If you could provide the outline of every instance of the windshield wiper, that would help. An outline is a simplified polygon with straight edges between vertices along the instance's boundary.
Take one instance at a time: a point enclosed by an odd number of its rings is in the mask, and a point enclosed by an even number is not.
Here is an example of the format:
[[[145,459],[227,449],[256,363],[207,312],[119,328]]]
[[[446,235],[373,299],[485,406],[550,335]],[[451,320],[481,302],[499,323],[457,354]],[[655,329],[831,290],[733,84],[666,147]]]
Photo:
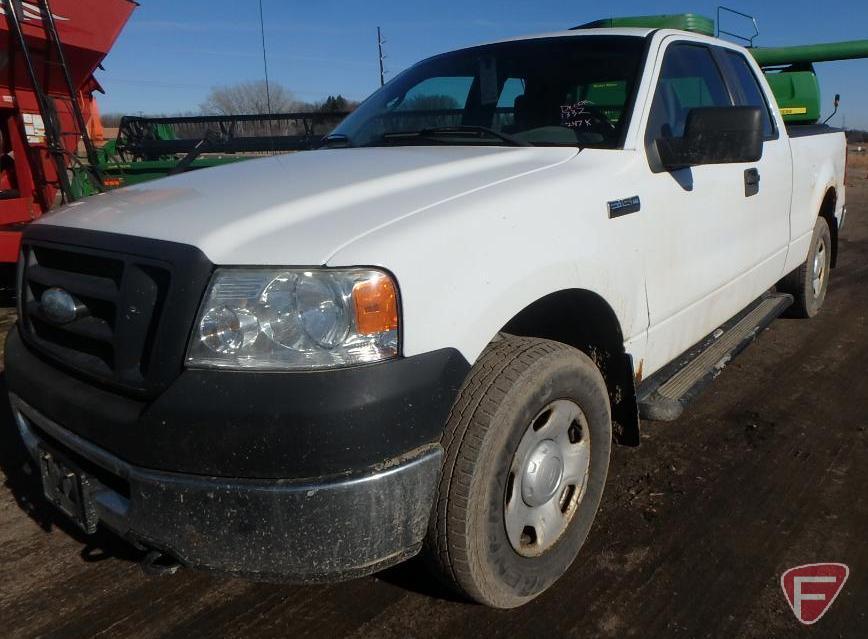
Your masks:
[[[387,132],[382,135],[382,140],[395,140],[403,138],[416,137],[436,137],[442,135],[458,134],[467,133],[482,135],[488,135],[509,143],[512,146],[532,146],[530,143],[510,135],[485,126],[469,125],[459,125],[461,126],[438,127],[427,128],[416,131],[401,131]]]
[[[319,149],[326,148],[330,149],[339,148],[348,148],[352,146],[350,139],[347,135],[338,133],[334,133],[324,136],[316,148]]]

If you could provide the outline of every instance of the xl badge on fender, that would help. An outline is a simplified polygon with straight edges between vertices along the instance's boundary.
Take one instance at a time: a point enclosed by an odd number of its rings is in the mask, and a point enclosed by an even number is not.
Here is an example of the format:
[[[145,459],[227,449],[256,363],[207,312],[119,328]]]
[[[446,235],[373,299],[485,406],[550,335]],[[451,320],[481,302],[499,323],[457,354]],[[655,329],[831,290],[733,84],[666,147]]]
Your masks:
[[[640,199],[639,196],[633,196],[625,199],[610,201],[608,203],[608,208],[609,218],[612,219],[632,213],[638,212],[641,207]]]

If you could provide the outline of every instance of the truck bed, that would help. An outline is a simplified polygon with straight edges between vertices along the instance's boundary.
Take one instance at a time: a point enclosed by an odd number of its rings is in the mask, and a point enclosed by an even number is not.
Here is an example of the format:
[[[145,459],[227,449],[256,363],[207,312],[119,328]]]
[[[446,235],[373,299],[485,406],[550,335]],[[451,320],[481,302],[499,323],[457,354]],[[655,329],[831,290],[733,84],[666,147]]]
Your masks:
[[[787,133],[791,139],[796,138],[819,135],[838,133],[844,133],[843,129],[833,127],[823,124],[787,124]]]
[[[815,221],[819,212],[833,214],[838,223],[829,225],[832,233],[836,235],[838,224],[841,220],[845,201],[843,176],[846,159],[846,140],[843,130],[823,125],[787,125],[793,164],[793,176],[790,235],[791,245],[786,264],[786,272],[791,271],[803,262],[807,254]]]

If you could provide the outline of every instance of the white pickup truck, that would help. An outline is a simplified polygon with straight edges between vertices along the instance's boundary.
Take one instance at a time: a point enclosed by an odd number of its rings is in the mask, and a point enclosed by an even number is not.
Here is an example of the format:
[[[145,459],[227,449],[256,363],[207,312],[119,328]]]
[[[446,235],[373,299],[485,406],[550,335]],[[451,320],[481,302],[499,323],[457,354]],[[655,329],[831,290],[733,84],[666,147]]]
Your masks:
[[[821,126],[787,129],[760,70],[745,48],[676,29],[582,29],[504,41],[438,55],[409,68],[371,96],[313,152],[272,157],[179,176],[94,197],[31,224],[23,237],[18,323],[7,339],[6,375],[17,427],[40,469],[46,497],[90,533],[103,524],[147,550],[151,569],[180,564],[267,579],[318,581],[368,574],[421,552],[466,597],[497,607],[516,607],[544,591],[571,565],[590,530],[606,480],[611,443],[637,444],[640,418],[670,419],[783,309],[810,318],[823,304],[844,217],[844,134]]]

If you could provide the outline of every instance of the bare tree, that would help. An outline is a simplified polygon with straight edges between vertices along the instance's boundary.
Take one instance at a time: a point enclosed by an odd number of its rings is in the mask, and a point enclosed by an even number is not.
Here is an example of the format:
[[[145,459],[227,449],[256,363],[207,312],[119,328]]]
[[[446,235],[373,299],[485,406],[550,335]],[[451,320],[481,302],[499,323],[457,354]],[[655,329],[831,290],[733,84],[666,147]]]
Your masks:
[[[109,128],[115,128],[120,125],[120,121],[124,114],[123,113],[109,112],[101,114],[100,118],[103,126]]]
[[[263,114],[268,113],[268,101],[265,81],[241,82],[235,85],[214,87],[200,107],[201,113],[212,115]],[[270,101],[272,113],[282,113],[303,110],[303,104],[296,100],[292,92],[281,85],[272,83],[270,87]]]

